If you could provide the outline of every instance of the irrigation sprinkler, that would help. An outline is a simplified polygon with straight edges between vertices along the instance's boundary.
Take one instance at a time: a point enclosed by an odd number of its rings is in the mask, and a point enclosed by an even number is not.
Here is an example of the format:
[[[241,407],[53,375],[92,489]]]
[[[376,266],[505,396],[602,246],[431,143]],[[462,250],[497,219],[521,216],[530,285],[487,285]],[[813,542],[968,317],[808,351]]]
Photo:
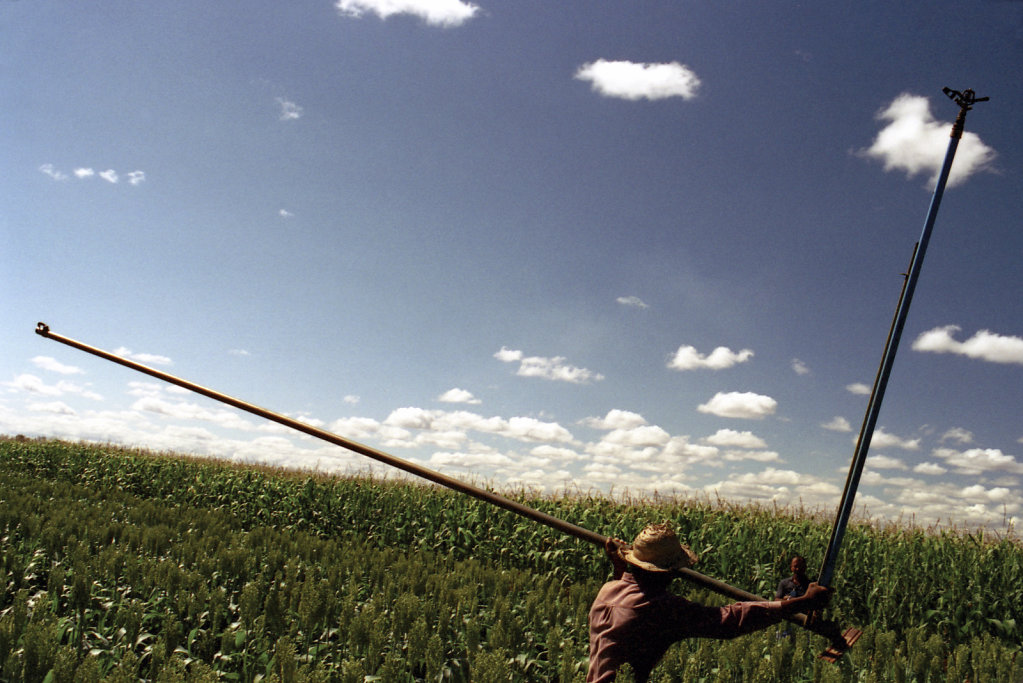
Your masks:
[[[39,322],[35,331],[39,335],[175,385],[365,456],[450,489],[463,493],[602,548],[610,538],[542,512],[494,492],[483,489],[322,429],[149,367],[115,354],[52,332],[46,323]],[[816,619],[804,614],[796,614],[786,619],[791,622],[829,639],[832,645],[821,656],[829,661],[836,661],[853,642],[840,633],[834,623]],[[739,601],[765,601],[763,598],[687,568],[676,571],[678,576],[696,585]]]
[[[842,496],[839,505],[831,536],[817,582],[824,586],[830,586],[833,579],[839,551],[854,505],[854,500],[894,360],[940,204],[958,144],[964,132],[966,115],[975,103],[989,101],[989,97],[977,98],[973,90],[955,91],[945,87],[942,92],[961,107],[951,130],[950,140],[931,201],[920,239],[914,248],[910,266],[905,277],[878,371],[873,386]]]

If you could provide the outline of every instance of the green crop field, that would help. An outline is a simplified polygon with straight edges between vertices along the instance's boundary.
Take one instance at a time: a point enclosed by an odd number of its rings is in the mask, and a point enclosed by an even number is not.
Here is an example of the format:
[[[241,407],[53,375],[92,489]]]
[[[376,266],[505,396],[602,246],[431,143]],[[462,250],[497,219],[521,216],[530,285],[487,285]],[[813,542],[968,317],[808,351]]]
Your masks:
[[[0,438],[0,681],[565,681],[583,681],[587,665],[587,610],[609,568],[599,549],[463,495],[410,482],[335,478],[69,442]],[[836,665],[815,658],[827,642],[795,627],[779,626],[731,641],[693,640],[677,644],[654,673],[653,681],[1023,681],[1023,548],[1018,541],[994,535],[856,524],[847,531],[828,617],[865,630],[861,641]],[[769,597],[794,553],[802,553],[818,565],[830,532],[830,520],[795,512],[681,500],[618,502],[586,494],[541,497],[522,492],[512,498],[596,532],[629,539],[648,521],[670,521],[701,555],[700,572]],[[721,604],[725,599],[678,582],[675,589],[697,600]]]

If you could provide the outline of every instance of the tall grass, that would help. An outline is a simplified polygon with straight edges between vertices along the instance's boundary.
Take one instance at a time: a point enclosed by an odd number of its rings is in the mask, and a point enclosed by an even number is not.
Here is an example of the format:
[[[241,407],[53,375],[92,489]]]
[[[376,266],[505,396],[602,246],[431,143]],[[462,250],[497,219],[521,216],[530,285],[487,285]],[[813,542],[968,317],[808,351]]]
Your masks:
[[[0,680],[256,680],[581,680],[586,668],[586,611],[608,569],[598,549],[468,497],[411,482],[332,478],[78,444],[0,439]],[[1023,602],[1023,548],[1008,538],[857,524],[846,536],[830,617],[865,629],[863,640],[835,667],[814,658],[825,643],[801,630],[782,638],[776,629],[726,643],[693,640],[674,647],[655,675],[662,680],[1021,680],[1020,619]],[[648,520],[670,520],[702,555],[700,571],[760,594],[771,595],[793,552],[817,561],[830,531],[827,521],[787,511],[675,500],[631,504],[585,495],[544,497],[518,494],[526,504],[601,533],[630,539]],[[692,598],[720,603],[722,598],[693,590]]]

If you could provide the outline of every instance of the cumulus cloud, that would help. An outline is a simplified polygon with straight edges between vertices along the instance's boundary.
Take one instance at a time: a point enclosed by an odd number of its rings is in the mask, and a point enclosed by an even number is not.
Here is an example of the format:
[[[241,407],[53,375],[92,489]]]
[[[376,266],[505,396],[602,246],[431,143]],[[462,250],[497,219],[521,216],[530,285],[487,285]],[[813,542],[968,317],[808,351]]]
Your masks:
[[[743,461],[766,462],[780,462],[780,456],[776,451],[762,450],[729,450],[724,453],[723,459],[730,462]]]
[[[98,172],[90,167],[77,167],[71,172],[75,179],[82,180],[87,180],[97,176],[112,184],[117,184],[121,178],[120,174],[113,168]],[[55,168],[53,164],[43,164],[39,170],[55,180],[68,180],[71,176]],[[129,185],[136,186],[144,182],[146,178],[145,171],[136,170],[124,174]]]
[[[761,419],[774,413],[777,407],[777,401],[771,397],[750,392],[719,392],[707,402],[698,406],[699,412],[711,414],[721,417],[751,419]]]
[[[84,372],[80,368],[63,364],[51,357],[47,356],[36,356],[30,360],[35,365],[40,368],[51,372],[55,372],[61,374],[80,374]]]
[[[27,407],[31,411],[64,416],[74,416],[78,414],[76,411],[66,404],[60,401],[54,401],[50,402],[30,402]]]
[[[791,366],[794,372],[798,375],[806,375],[811,373],[810,369],[808,365],[804,362],[797,358],[793,358],[791,364]]]
[[[943,443],[947,441],[954,441],[960,444],[968,444],[973,442],[974,436],[972,432],[962,428],[953,428],[948,430],[938,439]]]
[[[894,447],[906,450],[918,450],[920,446],[920,439],[905,439],[886,432],[882,429],[876,429],[871,438],[871,450],[875,449],[890,448]]]
[[[280,110],[279,115],[279,120],[286,121],[296,120],[302,117],[303,113],[303,108],[294,102],[280,97],[275,98]]]
[[[900,459],[882,455],[872,455],[866,458],[866,465],[873,469],[896,469],[903,470],[907,469],[905,463]]]
[[[453,388],[439,395],[437,400],[442,402],[453,403],[480,404],[481,400],[477,398],[470,392],[466,390],[458,388]]]
[[[1013,474],[1023,474],[1023,464],[1012,455],[1003,453],[1000,449],[994,448],[983,449],[975,448],[962,451],[946,448],[938,448],[933,451],[934,456],[944,461],[946,465],[952,468],[959,474],[978,475],[994,472],[1001,472]]]
[[[639,308],[643,309],[648,308],[648,304],[642,301],[639,297],[633,296],[624,296],[616,298],[616,302],[625,306]]]
[[[563,381],[571,383],[584,384],[594,381],[600,381],[604,379],[603,375],[587,369],[567,364],[564,357],[559,356],[550,358],[536,356],[526,357],[518,350],[511,350],[503,347],[493,356],[503,362],[520,362],[516,375],[526,377],[536,377],[553,381]]]
[[[224,409],[212,409],[193,403],[185,401],[177,401],[173,402],[156,396],[149,396],[138,399],[131,407],[133,410],[157,414],[167,418],[178,420],[192,420],[210,422],[223,427],[248,431],[252,431],[254,427],[253,423],[241,417],[237,411]]]
[[[823,481],[809,474],[769,467],[760,472],[748,472],[734,475],[727,479],[706,486],[702,489],[707,495],[720,496],[729,499],[758,501],[783,504],[787,505],[801,503],[812,505],[823,504],[831,504],[840,491],[837,486]]]
[[[946,154],[952,123],[934,120],[930,110],[930,103],[927,98],[903,93],[894,99],[891,104],[877,115],[878,120],[887,122],[870,147],[860,152],[863,156],[882,161],[885,171],[902,170],[910,177],[920,174],[930,174],[929,183],[936,182]],[[989,169],[996,155],[995,151],[982,142],[976,134],[966,131],[959,143],[947,183],[949,187],[960,184],[976,172]]]
[[[56,169],[53,164],[46,163],[39,166],[39,171],[50,177],[52,179],[58,181],[63,181],[68,179],[68,175]]]
[[[57,397],[67,395],[79,395],[94,400],[102,400],[102,396],[86,387],[70,382],[62,380],[54,384],[48,384],[40,378],[29,373],[22,373],[10,381],[1,383],[13,392],[23,392],[45,396]]]
[[[512,350],[503,346],[500,350],[494,354],[494,357],[503,362],[515,362],[520,360],[524,356],[520,350]]]
[[[629,411],[613,409],[608,412],[604,418],[596,418],[592,417],[584,419],[581,423],[593,428],[605,430],[620,429],[629,429],[648,424],[647,421],[642,415]]]
[[[840,432],[850,432],[852,428],[849,422],[846,418],[840,416],[836,416],[827,422],[820,425],[821,427],[828,430]]]
[[[405,407],[394,410],[385,420],[383,424],[409,430],[413,429],[427,431],[447,433],[473,431],[501,436],[527,442],[571,442],[573,438],[570,432],[556,423],[542,421],[528,417],[513,417],[506,419],[498,417],[485,417],[466,411],[451,411],[429,410],[413,407]]]
[[[1023,364],[1023,338],[1016,336],[1003,336],[987,330],[980,330],[967,340],[960,342],[954,339],[953,334],[962,329],[957,325],[946,325],[922,333],[912,344],[912,350],[937,353],[951,353],[995,363],[1016,364]]]
[[[726,369],[749,360],[754,354],[752,350],[746,349],[736,352],[724,346],[717,347],[708,355],[700,354],[694,346],[684,345],[679,348],[668,362],[666,367],[682,371],[697,369],[710,369],[715,370]]]
[[[423,20],[429,25],[445,27],[460,26],[476,15],[481,9],[476,5],[458,0],[337,0],[335,7],[342,16],[358,18],[367,12],[372,13],[385,20],[394,15],[411,15]]]
[[[913,469],[914,473],[937,476],[945,474],[948,470],[944,467],[935,463],[926,462],[916,465]]]
[[[860,395],[869,395],[871,392],[871,388],[869,385],[862,383],[853,383],[846,386],[846,390],[853,394]]]
[[[761,449],[766,447],[766,443],[762,438],[755,436],[751,431],[739,431],[728,429],[719,429],[716,433],[702,440],[706,443],[722,447],[738,447],[752,449]]]
[[[169,365],[173,363],[170,358],[165,356],[145,353],[135,353],[125,347],[119,347],[113,351],[113,354],[141,363],[157,365]]]
[[[616,61],[600,59],[579,67],[575,75],[576,79],[590,82],[593,90],[601,95],[629,100],[656,100],[673,97],[681,97],[687,100],[695,98],[701,82],[695,73],[688,67],[677,62],[665,63],[639,63],[628,61]]]

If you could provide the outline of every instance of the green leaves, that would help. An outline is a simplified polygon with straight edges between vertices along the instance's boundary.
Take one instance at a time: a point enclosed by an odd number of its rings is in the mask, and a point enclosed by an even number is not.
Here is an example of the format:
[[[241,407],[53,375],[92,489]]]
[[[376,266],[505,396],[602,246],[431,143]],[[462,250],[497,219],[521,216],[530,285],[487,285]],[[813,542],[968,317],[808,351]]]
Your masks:
[[[0,680],[227,680],[572,681],[585,678],[588,606],[609,569],[600,550],[467,496],[409,482],[329,478],[60,442],[0,442]],[[1023,554],[1018,543],[1004,539],[853,525],[847,534],[831,616],[865,629],[863,639],[837,666],[821,665],[814,657],[825,643],[798,628],[784,638],[774,629],[728,642],[688,641],[673,647],[651,680],[1021,680],[1023,668],[1019,647],[1023,618]],[[701,572],[766,595],[786,573],[789,556],[823,550],[829,529],[827,521],[780,511],[675,501],[618,503],[594,496],[526,497],[519,499],[537,509],[605,534],[629,538],[648,521],[670,521],[702,555]],[[721,603],[721,597],[694,591],[696,600]]]

